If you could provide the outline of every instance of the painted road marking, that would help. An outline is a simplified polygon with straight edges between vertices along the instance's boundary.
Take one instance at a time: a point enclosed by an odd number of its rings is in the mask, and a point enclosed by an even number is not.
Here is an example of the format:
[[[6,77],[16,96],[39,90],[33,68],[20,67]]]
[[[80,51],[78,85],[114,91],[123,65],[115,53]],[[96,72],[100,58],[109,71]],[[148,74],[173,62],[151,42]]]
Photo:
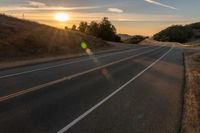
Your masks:
[[[81,120],[88,115],[97,108],[107,101],[116,94],[129,84],[139,77],[140,76],[145,72],[155,65],[158,62],[163,58],[172,50],[174,46],[173,44],[173,47],[172,47],[164,54],[150,65],[147,67],[142,71],[135,76],[127,82],[124,84],[119,88],[115,91],[109,95],[101,101],[91,108],[77,118],[71,122],[63,128],[56,133],[63,133],[70,129],[70,128],[76,124]]]
[[[89,60],[93,60],[90,58],[86,58],[88,59],[84,59],[76,61],[65,63],[52,66],[46,67],[41,68],[37,69],[30,70],[17,73],[9,74],[1,76],[0,75],[0,79],[11,77],[25,74],[39,71],[46,70],[50,69],[64,66],[77,63]],[[152,47],[154,46],[150,46],[146,47],[137,49],[134,49],[123,51],[118,52],[109,54],[110,55],[104,55],[97,57],[99,58],[103,58],[111,56],[116,55],[123,53],[126,53],[136,51],[143,49],[150,48],[148,47]]]
[[[118,63],[131,59],[135,57],[141,56],[141,55],[153,52],[154,51],[163,47],[165,46],[160,46],[162,47],[155,48],[155,49],[144,52],[143,52],[139,54],[124,58],[120,60],[106,64],[92,69],[87,70],[83,72],[71,75],[72,76],[63,77],[63,78],[52,81],[49,82],[44,84],[33,87],[28,89],[24,89],[21,91],[7,95],[7,96],[0,97],[0,102],[13,98],[23,95],[28,93],[33,92],[37,90],[42,89],[42,88],[50,86],[64,81],[69,80],[73,78],[75,78],[82,75],[98,70],[106,67],[111,66]]]

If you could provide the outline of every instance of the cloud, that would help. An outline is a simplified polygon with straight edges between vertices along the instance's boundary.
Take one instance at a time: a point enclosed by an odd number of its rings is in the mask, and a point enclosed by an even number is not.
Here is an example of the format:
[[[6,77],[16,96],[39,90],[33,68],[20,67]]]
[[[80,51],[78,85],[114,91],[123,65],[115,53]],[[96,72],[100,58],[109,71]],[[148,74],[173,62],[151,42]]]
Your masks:
[[[47,5],[44,3],[32,1],[28,1],[28,6],[35,7],[45,7]]]
[[[0,7],[0,11],[66,11],[81,10],[88,10],[101,8],[101,6],[92,6],[90,7],[91,6],[86,7],[88,6],[83,7],[85,6],[81,7],[61,7],[57,6],[55,7],[43,5],[41,3],[40,7],[38,4],[36,7],[35,3],[33,7],[33,5],[26,6],[28,5],[24,6],[26,5],[18,6],[2,7]]]
[[[172,6],[168,5],[158,2],[157,2],[153,0],[145,0],[146,2],[157,5],[168,8],[172,9],[177,10],[177,8]]]
[[[125,12],[121,9],[115,8],[109,8],[107,10],[110,12],[121,13]]]

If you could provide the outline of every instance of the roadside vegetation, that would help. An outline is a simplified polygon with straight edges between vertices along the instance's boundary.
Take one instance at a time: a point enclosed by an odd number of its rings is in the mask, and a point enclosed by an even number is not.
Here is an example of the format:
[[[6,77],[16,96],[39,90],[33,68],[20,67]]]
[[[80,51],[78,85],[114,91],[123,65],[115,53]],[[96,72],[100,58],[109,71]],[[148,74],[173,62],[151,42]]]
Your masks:
[[[120,36],[117,35],[117,32],[115,26],[109,21],[107,17],[104,17],[99,23],[95,21],[90,22],[92,23],[83,22],[85,21],[80,22],[79,26],[78,27],[75,25],[72,26],[71,30],[76,31],[77,31],[88,34],[89,35],[96,36],[94,37],[100,38],[104,40],[109,41],[120,42],[121,40]],[[65,29],[68,30],[70,29],[66,27]]]
[[[126,40],[124,40],[125,43],[132,44],[137,44],[141,42],[147,38],[149,38],[144,36],[138,35],[134,35],[136,36],[133,36],[130,38]]]
[[[186,73],[186,81],[184,97],[184,108],[182,126],[182,133],[200,133],[200,54],[199,52],[191,53],[187,53],[187,51],[185,55]]]
[[[25,20],[19,19],[12,17],[4,15],[0,15],[0,61],[13,60],[19,59],[20,60],[30,58],[46,57],[50,57],[64,55],[69,55],[78,53],[82,53],[84,52],[80,45],[82,41],[86,42],[89,48],[94,51],[101,49],[106,49],[112,46],[101,39],[76,31],[70,30],[67,31],[55,28],[45,25]],[[107,28],[107,23],[110,27],[111,25],[107,19],[105,19],[99,24],[103,27]],[[84,25],[83,25],[78,28],[85,33]],[[95,29],[92,28],[91,30],[86,31],[92,34]],[[92,27],[95,27],[95,23],[91,23]],[[102,35],[102,31],[98,34]],[[77,28],[74,25],[74,30]],[[113,32],[115,31],[113,26]]]
[[[185,43],[189,41],[195,40],[196,39],[200,39],[200,23],[192,23],[194,24],[186,25],[174,25],[167,28],[154,35],[153,38],[158,41],[173,42]]]

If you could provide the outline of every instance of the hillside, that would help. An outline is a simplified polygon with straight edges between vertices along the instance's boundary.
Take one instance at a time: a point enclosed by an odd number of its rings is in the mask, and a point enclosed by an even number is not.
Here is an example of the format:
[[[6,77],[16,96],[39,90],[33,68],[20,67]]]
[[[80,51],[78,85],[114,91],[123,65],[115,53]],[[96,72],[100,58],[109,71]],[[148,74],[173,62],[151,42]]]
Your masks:
[[[164,41],[175,42],[184,43],[197,40],[198,39],[200,39],[200,21],[199,23],[195,23],[187,25],[174,25],[169,27],[154,35],[153,38],[158,41]]]
[[[132,44],[137,44],[143,41],[147,38],[148,38],[148,37],[140,35],[135,35],[130,38],[126,40],[124,40],[125,43]]]
[[[95,51],[99,49],[104,49],[112,46],[110,46],[110,45],[100,39],[90,36],[74,31],[67,31],[40,24],[33,22],[25,20],[21,20],[16,18],[3,15],[0,15],[0,61],[9,60],[13,60],[27,58],[33,58],[44,57],[73,54],[84,52],[81,48],[80,45],[82,41],[88,42],[87,43],[89,48]]]
[[[121,39],[123,41],[131,38],[133,36],[126,34],[118,34],[118,35]]]

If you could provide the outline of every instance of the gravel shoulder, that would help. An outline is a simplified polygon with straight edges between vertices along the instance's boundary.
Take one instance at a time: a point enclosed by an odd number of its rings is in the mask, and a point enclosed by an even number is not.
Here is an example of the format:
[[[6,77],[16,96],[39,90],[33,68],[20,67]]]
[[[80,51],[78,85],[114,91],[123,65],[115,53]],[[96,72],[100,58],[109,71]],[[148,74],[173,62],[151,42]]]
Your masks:
[[[185,71],[186,71],[185,75],[186,81],[184,93],[184,107],[183,116],[181,133],[200,133],[200,49],[199,51],[191,52],[191,50],[188,51],[185,51]]]

